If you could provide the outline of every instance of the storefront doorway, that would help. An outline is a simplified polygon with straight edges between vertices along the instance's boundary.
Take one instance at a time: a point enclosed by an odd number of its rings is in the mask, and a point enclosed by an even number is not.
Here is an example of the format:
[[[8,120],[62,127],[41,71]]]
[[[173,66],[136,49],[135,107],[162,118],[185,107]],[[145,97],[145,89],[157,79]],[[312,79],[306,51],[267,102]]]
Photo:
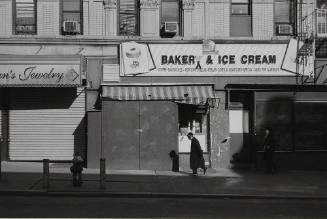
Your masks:
[[[207,165],[209,165],[209,145],[208,147],[210,141],[208,131],[209,123],[208,125],[209,112],[207,106],[203,105],[179,104],[178,110],[179,118],[179,142],[178,146],[179,158],[180,169],[186,171],[190,170],[189,160],[191,143],[187,136],[188,133],[191,132],[195,135],[193,136],[198,139],[202,148]]]

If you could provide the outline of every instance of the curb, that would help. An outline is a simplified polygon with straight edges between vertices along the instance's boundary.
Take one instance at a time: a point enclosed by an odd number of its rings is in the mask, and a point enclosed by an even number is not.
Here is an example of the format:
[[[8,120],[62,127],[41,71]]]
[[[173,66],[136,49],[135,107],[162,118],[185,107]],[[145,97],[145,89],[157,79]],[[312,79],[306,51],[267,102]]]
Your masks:
[[[123,198],[196,198],[219,199],[260,199],[283,200],[314,200],[327,201],[327,196],[293,196],[271,195],[254,195],[232,194],[205,194],[201,193],[197,194],[191,193],[163,193],[141,192],[121,192],[89,191],[57,191],[35,190],[6,190],[4,191],[0,191],[0,195],[5,195],[28,196],[67,196],[90,197],[100,197]]]

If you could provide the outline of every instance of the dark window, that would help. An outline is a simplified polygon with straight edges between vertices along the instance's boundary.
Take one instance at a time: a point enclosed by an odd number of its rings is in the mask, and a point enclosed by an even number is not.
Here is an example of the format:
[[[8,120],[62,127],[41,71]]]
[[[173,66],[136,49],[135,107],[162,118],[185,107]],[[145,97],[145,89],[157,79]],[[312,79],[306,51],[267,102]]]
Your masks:
[[[15,33],[18,34],[36,34],[36,0],[16,0],[15,3]]]
[[[161,36],[163,37],[167,37],[177,35],[180,33],[181,26],[180,23],[180,4],[179,0],[162,0],[161,3]]]
[[[81,11],[82,5],[81,0],[63,0],[62,3],[62,22],[63,20],[62,27],[62,33],[65,34],[80,34],[83,32],[81,31],[82,25],[82,9]]]
[[[265,127],[271,127],[275,134],[277,142],[276,143],[276,150],[281,151],[292,151],[315,150],[327,150],[327,144],[326,140],[327,130],[327,107],[326,96],[324,93],[314,92],[299,92],[295,93],[287,92],[257,92],[256,95],[256,132],[257,150],[263,150],[264,131]]]
[[[274,11],[275,23],[276,31],[277,35],[289,35],[293,34],[294,30],[293,31],[295,20],[295,4],[293,0],[275,0]]]
[[[138,5],[136,0],[121,0],[119,3],[119,34],[122,35],[139,35],[138,28],[139,30],[138,25],[139,21],[138,14],[139,10],[138,9]]]
[[[317,8],[322,9],[327,9],[327,4],[326,0],[317,0]]]
[[[232,0],[232,14],[235,15],[250,15],[250,0]]]
[[[296,150],[327,150],[327,143],[326,139],[327,133],[327,115],[326,117],[327,103],[325,102],[295,102],[295,122],[294,126],[295,130],[295,135],[294,139],[295,139]]]
[[[231,36],[251,36],[252,34],[252,27],[251,6],[251,1],[249,0],[232,0],[232,6],[230,23],[231,21]]]
[[[273,129],[277,139],[278,139],[275,146],[275,150],[286,151],[291,151],[293,143],[292,140],[292,102],[285,100],[275,100],[271,101],[257,101],[256,106],[256,129],[257,133],[256,137],[257,145],[257,150],[263,150],[264,132],[265,127],[270,127]]]

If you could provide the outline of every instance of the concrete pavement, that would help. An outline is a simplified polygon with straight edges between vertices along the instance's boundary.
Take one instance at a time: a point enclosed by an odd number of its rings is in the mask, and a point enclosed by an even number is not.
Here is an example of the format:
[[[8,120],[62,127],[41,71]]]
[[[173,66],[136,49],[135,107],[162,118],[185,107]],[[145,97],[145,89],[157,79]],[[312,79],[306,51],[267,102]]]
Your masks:
[[[105,189],[100,189],[99,176],[99,170],[95,169],[85,169],[83,172],[83,185],[80,187],[73,187],[71,180],[72,177],[69,171],[70,164],[50,164],[50,185],[48,190],[43,189],[42,170],[42,163],[2,162],[2,179],[0,182],[0,194],[36,194],[59,195],[82,195],[107,196],[111,195],[140,196],[159,196],[202,197],[257,198],[318,199],[327,200],[327,172],[319,171],[283,171],[270,175],[266,174],[261,171],[236,171],[228,169],[223,169],[217,170],[209,169],[206,175],[200,174],[195,177],[188,172],[182,172],[176,173],[168,171],[143,171],[135,170],[123,171],[107,170],[105,185]]]

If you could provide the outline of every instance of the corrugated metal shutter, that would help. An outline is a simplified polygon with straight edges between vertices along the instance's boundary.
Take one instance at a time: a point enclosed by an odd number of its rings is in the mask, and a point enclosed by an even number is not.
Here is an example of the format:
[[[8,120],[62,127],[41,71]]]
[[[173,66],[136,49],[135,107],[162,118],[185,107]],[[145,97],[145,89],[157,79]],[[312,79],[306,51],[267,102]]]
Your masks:
[[[71,160],[74,151],[81,151],[84,155],[85,151],[85,93],[83,89],[79,88],[20,88],[11,93],[11,101],[9,115],[9,158],[12,160],[39,160],[47,158],[51,160]]]

